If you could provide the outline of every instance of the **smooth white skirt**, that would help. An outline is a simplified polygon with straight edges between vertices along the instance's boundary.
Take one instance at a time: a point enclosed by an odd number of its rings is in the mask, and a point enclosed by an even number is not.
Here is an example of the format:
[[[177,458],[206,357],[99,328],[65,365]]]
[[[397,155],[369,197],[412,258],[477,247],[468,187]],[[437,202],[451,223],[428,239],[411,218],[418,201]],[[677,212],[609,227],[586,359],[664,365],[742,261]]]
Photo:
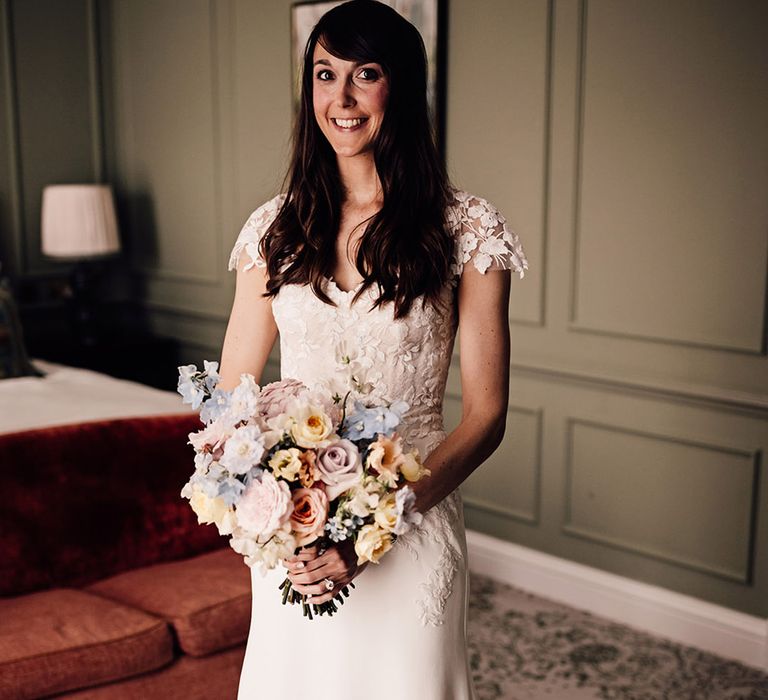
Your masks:
[[[356,586],[334,616],[314,616],[313,620],[303,617],[300,605],[282,605],[279,587],[287,571],[280,565],[263,577],[257,568],[251,570],[253,600],[250,630],[238,690],[237,700],[277,700],[299,698],[325,700],[475,700],[467,655],[466,638],[468,587],[466,543],[460,493],[456,492],[426,514],[420,530],[399,539],[378,564],[371,564],[354,580]],[[442,507],[453,498],[452,509]]]

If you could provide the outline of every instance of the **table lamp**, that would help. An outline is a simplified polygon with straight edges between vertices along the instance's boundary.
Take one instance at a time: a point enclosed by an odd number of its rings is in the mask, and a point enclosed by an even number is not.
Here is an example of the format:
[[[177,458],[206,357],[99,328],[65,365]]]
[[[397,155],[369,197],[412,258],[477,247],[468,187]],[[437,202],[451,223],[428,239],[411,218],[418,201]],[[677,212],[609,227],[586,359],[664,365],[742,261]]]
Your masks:
[[[41,239],[42,253],[47,256],[75,263],[70,276],[71,297],[69,301],[70,318],[76,338],[82,345],[97,345],[101,332],[99,309],[101,298],[97,284],[97,271],[94,260],[116,256],[121,251],[112,189],[109,185],[93,184],[58,184],[46,186],[43,191],[41,219]]]

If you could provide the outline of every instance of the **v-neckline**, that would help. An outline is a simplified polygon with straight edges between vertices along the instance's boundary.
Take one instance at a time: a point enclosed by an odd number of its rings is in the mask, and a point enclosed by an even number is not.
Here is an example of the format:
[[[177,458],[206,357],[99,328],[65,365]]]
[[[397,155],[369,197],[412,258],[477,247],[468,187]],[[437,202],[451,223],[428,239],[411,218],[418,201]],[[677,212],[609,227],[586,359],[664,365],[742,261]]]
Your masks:
[[[340,293],[346,296],[353,294],[361,288],[365,281],[366,280],[362,280],[350,290],[345,290],[340,287],[334,279],[333,276],[329,277],[325,276],[325,279]]]

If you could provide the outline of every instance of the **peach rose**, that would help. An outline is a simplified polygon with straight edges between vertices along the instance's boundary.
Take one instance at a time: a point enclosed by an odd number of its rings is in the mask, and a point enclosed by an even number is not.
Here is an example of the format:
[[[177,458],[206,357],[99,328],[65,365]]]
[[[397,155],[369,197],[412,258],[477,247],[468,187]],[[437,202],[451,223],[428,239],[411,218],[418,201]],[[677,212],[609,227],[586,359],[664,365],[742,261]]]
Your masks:
[[[324,490],[320,488],[299,488],[294,490],[292,494],[293,506],[293,512],[290,517],[291,526],[296,537],[296,546],[300,547],[312,542],[322,535],[327,518],[329,506],[328,498]]]

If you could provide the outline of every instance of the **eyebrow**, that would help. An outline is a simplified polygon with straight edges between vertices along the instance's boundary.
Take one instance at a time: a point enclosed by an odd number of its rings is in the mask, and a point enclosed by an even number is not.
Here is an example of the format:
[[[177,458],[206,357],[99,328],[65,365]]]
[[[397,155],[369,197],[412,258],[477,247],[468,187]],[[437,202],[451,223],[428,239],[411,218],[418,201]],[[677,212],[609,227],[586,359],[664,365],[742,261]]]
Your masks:
[[[313,65],[323,64],[324,65],[331,66],[331,63],[326,59],[321,58],[315,61]],[[376,63],[374,61],[363,62],[357,61],[352,64],[356,67],[370,63]]]

